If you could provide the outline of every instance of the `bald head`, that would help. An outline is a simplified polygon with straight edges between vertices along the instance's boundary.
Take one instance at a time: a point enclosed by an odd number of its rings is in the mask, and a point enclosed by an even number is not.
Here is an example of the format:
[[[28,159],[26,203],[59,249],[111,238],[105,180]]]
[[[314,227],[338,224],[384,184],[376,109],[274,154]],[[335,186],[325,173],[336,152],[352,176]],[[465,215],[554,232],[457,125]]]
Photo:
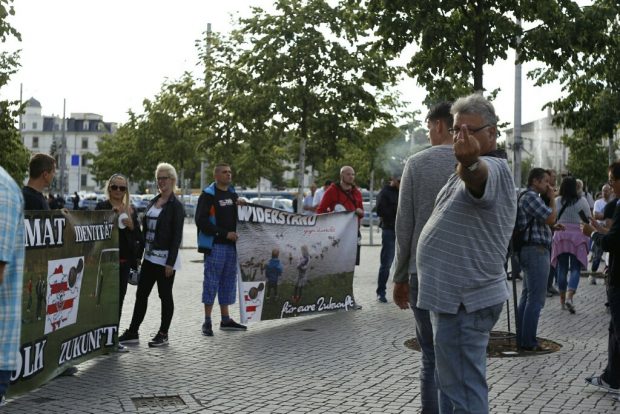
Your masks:
[[[355,172],[353,168],[349,166],[343,166],[340,171],[340,177],[341,185],[346,188],[353,186],[355,178]]]

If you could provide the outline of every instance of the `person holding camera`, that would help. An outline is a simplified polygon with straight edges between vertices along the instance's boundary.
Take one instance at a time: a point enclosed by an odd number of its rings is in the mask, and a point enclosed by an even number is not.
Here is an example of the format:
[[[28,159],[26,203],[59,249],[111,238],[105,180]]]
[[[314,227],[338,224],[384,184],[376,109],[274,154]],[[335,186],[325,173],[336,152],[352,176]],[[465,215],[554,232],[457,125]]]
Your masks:
[[[588,201],[578,194],[576,178],[567,175],[562,181],[560,188],[560,194],[556,199],[556,204],[559,209],[557,223],[563,225],[565,229],[554,233],[551,257],[552,266],[556,267],[558,285],[560,293],[560,302],[562,309],[566,309],[572,314],[577,312],[573,302],[573,298],[579,283],[581,269],[587,269],[588,259],[589,238],[582,234],[580,227],[581,220],[580,211],[587,223],[591,216]]]

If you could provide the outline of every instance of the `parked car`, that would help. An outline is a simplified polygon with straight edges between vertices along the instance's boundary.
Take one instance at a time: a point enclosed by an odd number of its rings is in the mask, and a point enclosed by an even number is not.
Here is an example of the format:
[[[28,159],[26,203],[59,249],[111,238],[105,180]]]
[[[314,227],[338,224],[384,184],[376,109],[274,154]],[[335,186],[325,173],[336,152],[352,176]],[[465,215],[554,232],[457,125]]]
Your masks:
[[[378,226],[380,222],[380,218],[378,216],[376,212],[376,205],[373,205],[373,211],[371,212],[370,206],[370,202],[363,202],[364,212],[364,216],[361,220],[361,225],[365,227],[369,227],[371,222],[371,216],[372,218],[372,222],[373,226]]]
[[[194,217],[195,215],[197,205],[199,196],[195,195],[182,195],[184,196],[180,196],[180,198],[183,204],[185,209],[185,213],[186,217]]]
[[[262,197],[260,198],[251,198],[249,202],[251,203],[286,211],[289,212],[293,212],[293,204],[292,200],[284,198],[268,197]]]
[[[142,195],[132,195],[131,197],[131,201],[134,206],[134,207],[138,213],[144,213],[150,201],[155,196],[152,194],[144,194]]]
[[[91,193],[83,195],[79,202],[79,210],[94,210],[98,202],[105,200],[105,195],[97,193]]]

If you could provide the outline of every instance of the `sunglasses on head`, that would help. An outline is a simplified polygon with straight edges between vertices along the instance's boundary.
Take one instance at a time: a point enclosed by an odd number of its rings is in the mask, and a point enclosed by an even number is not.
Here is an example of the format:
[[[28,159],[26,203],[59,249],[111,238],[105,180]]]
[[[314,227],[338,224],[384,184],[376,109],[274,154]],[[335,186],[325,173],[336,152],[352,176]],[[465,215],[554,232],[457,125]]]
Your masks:
[[[125,186],[110,185],[110,189],[114,191],[123,191],[123,192],[127,190],[127,187]]]

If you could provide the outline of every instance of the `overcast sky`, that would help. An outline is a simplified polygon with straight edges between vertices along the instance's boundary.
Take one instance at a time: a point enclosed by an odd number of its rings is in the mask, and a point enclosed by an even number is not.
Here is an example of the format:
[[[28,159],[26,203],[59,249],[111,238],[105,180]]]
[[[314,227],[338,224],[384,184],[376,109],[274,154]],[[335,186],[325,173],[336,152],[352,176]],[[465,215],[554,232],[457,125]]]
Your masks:
[[[9,85],[1,90],[2,98],[19,99],[19,84],[23,84],[23,99],[34,97],[41,102],[44,115],[62,114],[64,97],[67,107],[67,116],[72,112],[88,112],[103,115],[105,121],[126,122],[128,109],[141,113],[143,98],[153,98],[166,78],[176,79],[185,71],[194,69],[198,59],[194,41],[202,37],[209,21],[213,31],[227,32],[231,29],[230,14],[238,12],[247,16],[251,5],[270,6],[272,0],[174,0],[15,0],[16,15],[10,21],[22,35],[22,43],[5,44],[5,50],[21,49],[21,70],[12,77]],[[514,68],[512,53],[509,60],[485,69],[485,87],[489,90],[500,86],[502,90],[494,104],[502,122],[512,122],[514,113]],[[540,108],[547,102],[561,95],[558,87],[534,88],[524,75],[531,65],[523,68],[523,124],[546,115]],[[427,112],[421,103],[424,98],[424,91],[416,86],[415,81],[409,80],[402,83],[399,88],[405,100],[411,102],[411,108]]]

